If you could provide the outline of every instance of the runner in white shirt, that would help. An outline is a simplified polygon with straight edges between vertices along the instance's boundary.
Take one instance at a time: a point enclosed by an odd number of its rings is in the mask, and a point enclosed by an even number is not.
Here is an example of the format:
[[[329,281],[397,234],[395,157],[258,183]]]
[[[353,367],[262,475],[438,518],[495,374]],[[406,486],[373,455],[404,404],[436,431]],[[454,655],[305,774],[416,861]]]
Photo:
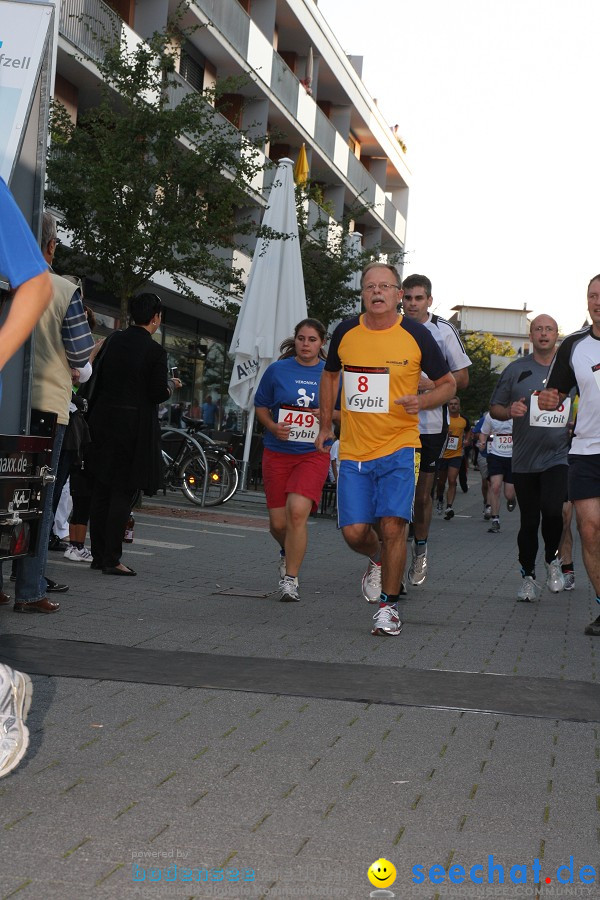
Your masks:
[[[507,507],[509,511],[513,511],[516,504],[511,465],[512,457],[512,419],[502,421],[492,418],[488,412],[481,427],[478,443],[480,449],[485,449],[487,443],[488,474],[490,483],[488,498],[491,506],[492,518],[488,533],[498,533],[500,529],[499,513],[501,489],[504,483],[504,495],[507,501]]]
[[[413,522],[414,538],[412,546],[412,559],[408,571],[408,581],[415,586],[423,584],[427,576],[428,538],[433,509],[432,492],[437,462],[444,452],[448,426],[447,406],[419,411],[419,431],[421,447],[419,454],[419,469],[414,501]],[[403,283],[404,296],[402,301],[404,316],[420,323],[432,334],[455,379],[457,391],[465,389],[469,382],[468,368],[471,363],[457,331],[451,323],[441,317],[430,313],[430,308],[433,302],[431,281],[427,276],[414,274],[407,277]],[[419,393],[426,393],[435,385],[423,372],[419,385]]]
[[[569,336],[562,342],[549,373],[546,390],[541,392],[538,399],[540,410],[556,410],[576,384],[580,395],[577,416],[569,457],[568,486],[569,499],[573,501],[582,545],[583,561],[600,605],[600,274],[590,280],[587,291],[588,310],[592,323],[590,327]],[[600,615],[585,628],[585,635],[600,636]]]

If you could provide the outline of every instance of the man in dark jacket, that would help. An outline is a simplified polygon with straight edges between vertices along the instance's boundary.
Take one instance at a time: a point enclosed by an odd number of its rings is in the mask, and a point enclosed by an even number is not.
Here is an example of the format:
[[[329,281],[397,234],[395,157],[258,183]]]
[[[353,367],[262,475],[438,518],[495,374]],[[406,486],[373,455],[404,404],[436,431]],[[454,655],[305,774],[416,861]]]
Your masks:
[[[159,442],[158,404],[168,399],[174,389],[181,386],[179,379],[168,379],[166,351],[152,337],[162,322],[161,300],[157,295],[145,293],[133,298],[130,305],[131,324],[127,330],[116,332],[108,337],[95,362],[96,373],[90,405],[89,424],[92,442],[87,467],[93,479],[90,524],[92,559],[91,567],[113,575],[136,575],[134,571],[120,562],[125,527],[137,492],[141,490],[151,496],[161,484],[162,465]]]

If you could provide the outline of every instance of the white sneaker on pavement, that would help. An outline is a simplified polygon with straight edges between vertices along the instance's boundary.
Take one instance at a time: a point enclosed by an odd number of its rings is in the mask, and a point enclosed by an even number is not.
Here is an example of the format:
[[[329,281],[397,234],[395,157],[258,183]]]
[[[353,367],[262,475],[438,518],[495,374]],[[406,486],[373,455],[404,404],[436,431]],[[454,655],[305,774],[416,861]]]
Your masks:
[[[413,540],[412,549],[412,558],[408,572],[408,579],[411,584],[415,586],[421,585],[426,580],[427,574],[427,544],[423,549],[423,553],[417,554],[416,544]]]
[[[0,779],[12,771],[20,762],[25,754],[29,741],[29,732],[25,724],[26,718],[31,704],[33,688],[30,677],[5,665],[0,664]]]
[[[533,602],[537,600],[541,591],[541,587],[537,583],[532,576],[527,575],[522,577],[522,584],[517,596],[517,600],[523,602]]]
[[[563,573],[564,583],[564,591],[570,591],[574,590],[575,584],[575,576],[574,572],[567,572]]]
[[[77,562],[84,562],[89,563],[92,559],[92,553],[85,547],[80,549],[72,545],[70,545],[64,553],[64,557],[69,560]]]
[[[560,558],[557,557],[549,563],[545,563],[547,578],[546,584],[551,592],[556,593],[563,591],[565,587],[565,582],[561,566],[562,564]]]
[[[279,598],[281,602],[298,602],[300,599],[298,591],[298,577],[286,576],[279,582],[280,598]]]
[[[377,611],[373,617],[375,623],[371,633],[376,636],[396,636],[400,634],[402,629],[402,623],[399,617],[398,610],[389,604],[383,604]]]
[[[376,563],[369,559],[368,567],[363,577],[361,586],[363,595],[367,602],[373,604],[379,602],[382,589],[381,572],[381,564]]]

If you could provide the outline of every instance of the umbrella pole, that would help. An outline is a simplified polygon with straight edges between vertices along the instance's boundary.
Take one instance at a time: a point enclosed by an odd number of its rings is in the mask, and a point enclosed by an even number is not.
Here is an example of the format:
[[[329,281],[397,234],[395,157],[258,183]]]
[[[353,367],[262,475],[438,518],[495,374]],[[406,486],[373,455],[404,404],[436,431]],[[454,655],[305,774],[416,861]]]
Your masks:
[[[253,404],[248,415],[246,435],[243,454],[241,481],[239,491],[246,492],[247,490],[247,479],[248,475],[249,459],[251,448],[254,418],[255,418],[255,407]]]

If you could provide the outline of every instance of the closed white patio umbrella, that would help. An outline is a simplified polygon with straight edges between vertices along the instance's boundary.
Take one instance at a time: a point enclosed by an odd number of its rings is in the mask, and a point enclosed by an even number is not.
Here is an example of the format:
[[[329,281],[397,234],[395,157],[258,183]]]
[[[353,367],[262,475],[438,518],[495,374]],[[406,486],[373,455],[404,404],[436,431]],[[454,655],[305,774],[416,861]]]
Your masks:
[[[307,310],[299,242],[294,190],[293,161],[285,158],[279,162],[262,225],[287,235],[286,239],[259,240],[255,251],[229,354],[235,358],[228,392],[237,405],[249,412],[243,458],[242,489],[245,489],[254,415],[253,399],[262,375],[270,363],[277,359],[281,342],[292,335],[296,324],[307,316]]]

